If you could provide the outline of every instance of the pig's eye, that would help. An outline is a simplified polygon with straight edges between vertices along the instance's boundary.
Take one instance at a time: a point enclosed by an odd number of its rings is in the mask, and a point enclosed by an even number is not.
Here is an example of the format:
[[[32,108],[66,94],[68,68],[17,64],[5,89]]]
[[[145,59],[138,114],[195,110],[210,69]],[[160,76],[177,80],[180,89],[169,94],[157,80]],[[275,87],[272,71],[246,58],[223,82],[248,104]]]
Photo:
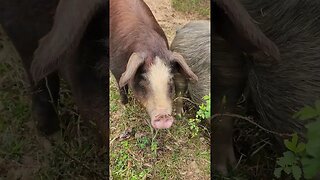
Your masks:
[[[140,97],[144,97],[146,95],[147,89],[147,83],[148,85],[147,81],[143,80],[140,80],[135,86],[135,90],[136,94]]]
[[[141,80],[139,83],[140,86],[145,87],[149,84],[147,80]]]
[[[170,62],[170,66],[169,64],[171,70],[172,70],[176,69],[177,63],[175,62],[171,63]]]
[[[144,74],[140,74],[139,79],[139,86],[145,87],[149,84],[147,76],[147,74],[143,73]]]
[[[141,74],[141,78],[144,80],[145,80],[149,79],[147,78],[147,74],[143,73],[145,74]]]

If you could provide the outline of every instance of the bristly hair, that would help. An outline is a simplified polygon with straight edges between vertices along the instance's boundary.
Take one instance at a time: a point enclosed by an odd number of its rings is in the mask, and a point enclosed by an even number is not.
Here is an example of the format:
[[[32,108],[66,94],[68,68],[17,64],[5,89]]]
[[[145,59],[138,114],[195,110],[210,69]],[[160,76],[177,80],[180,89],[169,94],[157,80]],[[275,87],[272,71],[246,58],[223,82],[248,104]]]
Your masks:
[[[279,65],[268,68],[262,67],[255,64],[249,64],[249,70],[248,83],[255,106],[264,125],[273,130],[283,132],[291,132],[295,131],[303,134],[304,131],[303,122],[293,118],[294,113],[298,111],[303,107],[307,105],[313,105],[316,100],[320,98],[320,29],[320,1],[286,0],[281,1],[275,0],[264,1],[260,0],[242,0],[243,4],[250,14],[258,23],[263,32],[277,44],[280,50],[282,60]]]

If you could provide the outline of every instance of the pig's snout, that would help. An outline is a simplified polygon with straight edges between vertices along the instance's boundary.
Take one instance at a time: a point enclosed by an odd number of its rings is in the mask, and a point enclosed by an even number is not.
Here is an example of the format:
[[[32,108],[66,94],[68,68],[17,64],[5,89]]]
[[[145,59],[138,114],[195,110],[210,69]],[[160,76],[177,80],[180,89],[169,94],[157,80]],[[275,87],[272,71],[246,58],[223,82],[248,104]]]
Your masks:
[[[172,126],[174,118],[173,120],[173,117],[169,114],[164,114],[162,115],[156,115],[154,119],[151,120],[152,127],[156,129],[163,129],[170,128]]]

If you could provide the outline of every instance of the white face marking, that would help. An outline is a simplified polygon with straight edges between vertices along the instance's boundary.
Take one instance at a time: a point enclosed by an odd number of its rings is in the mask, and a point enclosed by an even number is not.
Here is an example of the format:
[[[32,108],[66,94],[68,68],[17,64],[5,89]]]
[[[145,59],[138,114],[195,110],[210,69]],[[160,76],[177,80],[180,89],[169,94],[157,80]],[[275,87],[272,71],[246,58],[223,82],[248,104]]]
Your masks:
[[[156,57],[153,64],[152,64],[148,73],[147,74],[148,79],[150,83],[150,87],[152,94],[148,99],[147,105],[148,109],[152,111],[157,111],[153,113],[156,113],[156,115],[158,110],[163,111],[164,111],[169,114],[171,114],[172,108],[171,101],[171,97],[170,97],[168,92],[169,86],[169,82],[172,77],[170,73],[170,68],[164,64],[164,62],[158,57]]]

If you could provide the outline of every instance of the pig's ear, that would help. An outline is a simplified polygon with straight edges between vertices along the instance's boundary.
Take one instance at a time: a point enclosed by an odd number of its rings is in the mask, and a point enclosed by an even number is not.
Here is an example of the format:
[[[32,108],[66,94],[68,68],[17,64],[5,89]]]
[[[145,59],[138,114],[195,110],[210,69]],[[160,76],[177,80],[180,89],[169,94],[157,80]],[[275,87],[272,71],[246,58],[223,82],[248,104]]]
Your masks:
[[[181,67],[182,71],[183,74],[187,75],[189,79],[196,81],[198,81],[198,78],[196,74],[194,74],[194,73],[188,65],[185,60],[183,56],[180,54],[176,52],[172,52],[171,58],[170,59],[175,62],[177,62],[180,67]]]
[[[262,51],[265,55],[273,57],[266,59],[276,62],[280,61],[280,53],[278,48],[275,43],[270,40],[252,21],[251,17],[243,6],[236,0],[215,0],[213,8],[214,16],[214,20],[213,31],[222,37],[231,44],[235,45],[245,52],[253,54]]]
[[[42,79],[53,71],[57,70],[59,62],[65,55],[71,49],[77,46],[79,43],[90,21],[99,8],[107,5],[107,1],[103,0],[60,0],[56,10],[53,25],[49,33],[45,36],[39,41],[39,45],[34,54],[34,58],[31,65],[31,73],[33,77],[34,81],[38,81]]]
[[[122,75],[119,81],[119,84],[120,88],[124,87],[127,83],[128,85],[129,80],[133,78],[136,73],[138,69],[144,62],[145,61],[143,57],[138,53],[133,53],[130,57],[127,65],[126,70]]]

